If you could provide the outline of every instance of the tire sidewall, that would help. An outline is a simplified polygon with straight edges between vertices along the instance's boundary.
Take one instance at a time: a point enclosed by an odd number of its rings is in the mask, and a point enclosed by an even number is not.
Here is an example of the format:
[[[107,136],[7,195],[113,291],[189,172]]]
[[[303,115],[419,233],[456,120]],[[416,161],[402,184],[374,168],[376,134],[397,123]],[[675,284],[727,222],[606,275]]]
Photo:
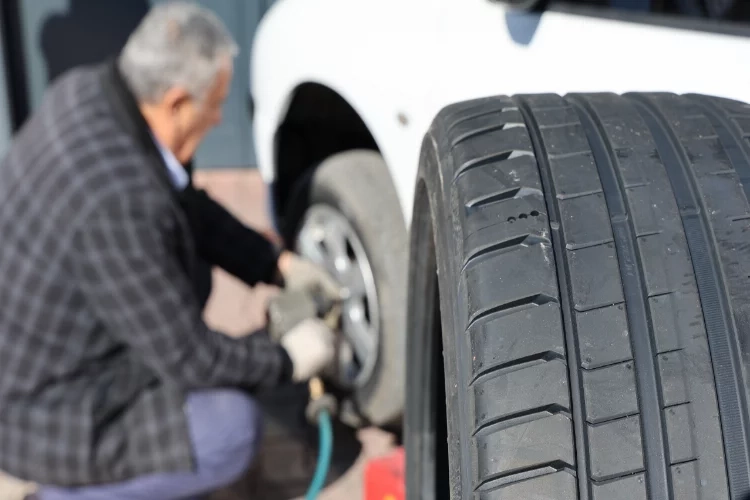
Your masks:
[[[352,399],[358,411],[369,423],[382,426],[400,426],[404,401],[405,332],[407,251],[408,246],[403,218],[386,165],[380,157],[370,151],[349,151],[331,156],[319,164],[312,175],[300,181],[307,183],[302,200],[290,213],[294,216],[288,241],[293,246],[309,206],[324,204],[342,214],[352,226],[362,244],[374,278],[380,316],[378,351],[372,374],[366,382],[354,390]],[[374,195],[362,196],[363,185],[375,191]],[[342,179],[342,170],[349,170],[350,177]],[[391,192],[381,193],[389,187]]]

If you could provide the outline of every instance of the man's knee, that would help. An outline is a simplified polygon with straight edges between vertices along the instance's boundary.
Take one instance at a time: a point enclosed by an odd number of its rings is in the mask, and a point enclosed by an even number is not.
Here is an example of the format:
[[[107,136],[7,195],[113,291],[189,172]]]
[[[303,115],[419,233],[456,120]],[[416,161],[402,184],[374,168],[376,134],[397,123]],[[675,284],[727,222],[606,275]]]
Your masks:
[[[194,451],[198,468],[216,478],[217,483],[230,483],[242,476],[250,467],[257,455],[262,437],[262,412],[257,402],[244,392],[230,389],[197,392],[188,397],[187,411]]]

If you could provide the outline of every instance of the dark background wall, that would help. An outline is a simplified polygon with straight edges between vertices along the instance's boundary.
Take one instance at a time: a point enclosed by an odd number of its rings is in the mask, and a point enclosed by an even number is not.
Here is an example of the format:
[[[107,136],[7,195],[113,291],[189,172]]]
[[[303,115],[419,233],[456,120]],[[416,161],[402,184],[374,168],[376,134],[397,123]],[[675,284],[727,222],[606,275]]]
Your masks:
[[[0,73],[6,77],[0,79],[0,154],[4,154],[11,133],[39,103],[49,82],[66,70],[76,65],[98,62],[115,53],[121,48],[128,36],[151,6],[166,0],[3,0],[0,15],[0,36],[5,48],[0,54]],[[273,0],[197,0],[202,4],[212,9],[227,25],[241,49],[235,63],[235,73],[229,98],[225,106],[223,123],[208,136],[196,155],[196,168],[237,167],[254,167],[256,162],[252,140],[252,126],[249,109],[249,64],[251,44],[256,27]]]

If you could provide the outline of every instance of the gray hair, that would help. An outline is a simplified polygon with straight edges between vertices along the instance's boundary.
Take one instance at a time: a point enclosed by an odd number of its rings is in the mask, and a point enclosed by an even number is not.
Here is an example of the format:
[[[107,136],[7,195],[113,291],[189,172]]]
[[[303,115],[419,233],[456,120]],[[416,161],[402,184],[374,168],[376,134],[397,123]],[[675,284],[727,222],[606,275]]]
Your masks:
[[[118,59],[118,68],[139,102],[157,102],[168,89],[178,86],[185,88],[195,98],[202,99],[210,88],[227,58],[232,59],[238,52],[237,45],[225,26],[213,12],[188,2],[174,1],[154,6],[130,36]]]

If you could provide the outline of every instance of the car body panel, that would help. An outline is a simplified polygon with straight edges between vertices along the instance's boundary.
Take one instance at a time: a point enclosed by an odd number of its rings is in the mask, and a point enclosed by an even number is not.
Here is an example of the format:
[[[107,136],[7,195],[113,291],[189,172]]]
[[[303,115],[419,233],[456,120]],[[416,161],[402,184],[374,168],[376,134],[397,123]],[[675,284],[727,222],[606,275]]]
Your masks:
[[[377,2],[356,0],[278,0],[262,20],[253,45],[251,89],[255,103],[254,135],[259,167],[266,182],[271,183],[275,179],[274,138],[296,88],[307,81],[322,84],[336,91],[358,112],[372,134],[387,163],[401,203],[405,221],[410,222],[415,179],[422,139],[437,111],[452,102],[499,94],[534,93],[661,91],[680,93],[696,92],[750,101],[750,65],[744,64],[750,51],[750,31],[745,35],[744,28],[732,28],[733,34],[652,23],[642,23],[555,10],[539,14],[519,13],[491,0],[382,0]]]

